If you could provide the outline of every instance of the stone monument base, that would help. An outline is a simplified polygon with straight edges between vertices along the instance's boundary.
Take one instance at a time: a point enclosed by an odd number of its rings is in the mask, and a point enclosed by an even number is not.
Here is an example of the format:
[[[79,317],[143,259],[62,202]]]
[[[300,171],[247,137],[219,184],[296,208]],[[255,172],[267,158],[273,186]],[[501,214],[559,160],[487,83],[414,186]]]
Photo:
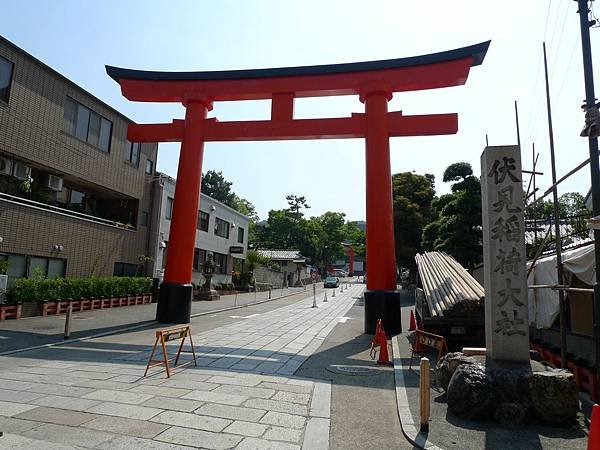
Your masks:
[[[217,290],[205,288],[201,288],[198,292],[194,299],[194,300],[203,301],[215,301],[220,299],[220,295]]]
[[[473,420],[493,420],[510,427],[522,425],[528,422],[539,422],[551,425],[567,426],[575,422],[579,407],[578,389],[572,373],[562,369],[555,369],[536,361],[525,363],[516,363],[490,360],[483,356],[466,356],[459,352],[446,354],[438,363],[436,369],[436,377],[438,384],[447,392],[448,410],[457,416]]]

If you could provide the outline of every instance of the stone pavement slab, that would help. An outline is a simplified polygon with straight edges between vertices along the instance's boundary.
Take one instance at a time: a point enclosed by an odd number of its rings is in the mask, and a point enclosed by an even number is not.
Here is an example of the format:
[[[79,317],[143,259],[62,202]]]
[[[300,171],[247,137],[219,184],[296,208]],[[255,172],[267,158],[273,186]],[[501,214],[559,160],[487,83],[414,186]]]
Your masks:
[[[142,406],[146,406],[165,409],[169,410],[187,412],[191,412],[197,409],[204,404],[203,402],[194,400],[189,400],[180,398],[176,398],[155,396],[143,403]]]
[[[81,425],[86,428],[114,433],[123,434],[130,436],[145,438],[152,438],[169,428],[168,426],[156,423],[140,420],[121,418],[123,417],[100,416],[92,420]]]
[[[46,407],[40,406],[21,413],[14,416],[15,418],[42,422],[63,425],[78,426],[90,421],[97,417],[93,414],[82,412]]]
[[[25,404],[24,403],[12,402],[0,401],[0,416],[11,417],[35,408],[38,406]]]
[[[34,449],[55,450],[77,450],[77,447],[69,445],[56,444],[51,442],[38,440],[18,435],[8,433],[4,433],[4,435],[0,437],[0,448],[12,449],[13,450],[29,450]]]
[[[142,376],[154,337],[153,329],[108,336],[0,357],[0,399],[0,414],[15,416],[0,418],[0,426],[18,436],[22,445],[33,442],[57,446],[113,449],[124,448],[170,449],[185,446],[192,448],[295,448],[328,442],[329,422],[316,416],[329,416],[331,388],[327,382],[296,378],[294,373],[319,347],[327,335],[362,293],[363,286],[355,286],[346,293],[314,310],[309,296],[270,310],[262,307],[259,312],[238,317],[215,318],[218,327],[202,330],[205,317],[192,320],[193,338],[198,354],[219,355],[205,360],[204,365],[175,369],[170,379],[158,369],[147,377]],[[173,355],[178,342],[167,349]],[[232,360],[238,369],[226,368]]]
[[[91,448],[109,440],[115,436],[114,434],[77,427],[72,427],[61,425],[49,424],[45,424],[30,430],[22,433],[23,436],[42,441],[46,441],[61,444]]]
[[[155,440],[196,447],[200,445],[204,448],[218,450],[223,450],[232,448],[239,444],[243,438],[241,436],[204,431],[195,429],[176,427],[174,426],[157,436]]]

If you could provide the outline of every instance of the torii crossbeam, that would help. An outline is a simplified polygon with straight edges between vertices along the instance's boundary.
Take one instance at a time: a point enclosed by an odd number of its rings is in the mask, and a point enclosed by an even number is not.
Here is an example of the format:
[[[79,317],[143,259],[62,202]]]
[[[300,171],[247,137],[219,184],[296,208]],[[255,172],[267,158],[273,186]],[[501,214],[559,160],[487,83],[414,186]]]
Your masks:
[[[158,72],[133,70],[107,66],[107,74],[120,84],[123,95],[133,101],[156,102],[181,102],[186,108],[185,119],[163,124],[130,124],[127,138],[133,142],[182,142],[181,146],[165,276],[161,289],[157,311],[157,320],[162,323],[188,323],[191,312],[192,288],[191,284],[204,142],[227,141],[366,138],[366,219],[367,289],[365,293],[365,333],[374,333],[376,320],[383,317],[386,331],[393,334],[401,331],[399,294],[397,290],[389,145],[389,137],[453,134],[458,130],[458,114],[404,115],[400,112],[388,112],[388,103],[394,93],[464,85],[471,67],[481,64],[489,46],[489,42],[444,52],[407,58],[343,64],[268,69],[203,72]],[[294,119],[294,98],[338,96],[356,94],[365,105],[365,112],[339,118]],[[221,122],[216,119],[206,117],[214,102],[271,99],[271,120]]]

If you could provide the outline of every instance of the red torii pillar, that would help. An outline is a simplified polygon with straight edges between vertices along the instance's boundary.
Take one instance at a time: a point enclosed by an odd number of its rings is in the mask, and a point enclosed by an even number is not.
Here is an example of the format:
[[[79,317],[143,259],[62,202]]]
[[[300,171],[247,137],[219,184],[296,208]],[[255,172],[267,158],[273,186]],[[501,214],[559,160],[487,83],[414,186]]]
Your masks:
[[[165,277],[161,286],[156,319],[162,323],[186,323],[190,320],[192,292],[191,278],[199,199],[204,142],[219,141],[366,138],[366,242],[368,266],[368,281],[365,293],[365,332],[373,335],[377,319],[382,318],[388,334],[401,332],[400,304],[396,281],[389,138],[396,136],[419,136],[457,133],[457,114],[441,114],[405,116],[400,112],[388,112],[388,104],[393,92],[429,89],[465,84],[471,66],[481,64],[490,42],[485,43],[440,53],[400,59],[333,65],[270,69],[212,72],[158,72],[138,71],[107,66],[107,73],[121,85],[122,92],[129,100],[155,102],[181,102],[186,108],[185,120],[174,120],[169,124],[131,124],[128,129],[128,139],[133,142],[182,142],[181,147]],[[365,106],[365,113],[342,118],[293,119],[294,98],[357,94]],[[271,120],[219,122],[205,117],[215,101],[251,100],[271,99]]]

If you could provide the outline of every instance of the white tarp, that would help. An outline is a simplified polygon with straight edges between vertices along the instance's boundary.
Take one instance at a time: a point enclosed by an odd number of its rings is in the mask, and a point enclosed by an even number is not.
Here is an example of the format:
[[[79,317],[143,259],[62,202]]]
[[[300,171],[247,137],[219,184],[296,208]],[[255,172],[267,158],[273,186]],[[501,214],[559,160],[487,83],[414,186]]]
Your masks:
[[[549,328],[559,314],[559,300],[558,291],[550,289],[528,289],[529,307],[529,321],[537,328]],[[573,274],[591,287],[595,281],[594,257],[594,244],[563,252],[563,266],[567,285]],[[558,283],[556,268],[556,255],[538,259],[528,279],[528,285],[554,285]]]

